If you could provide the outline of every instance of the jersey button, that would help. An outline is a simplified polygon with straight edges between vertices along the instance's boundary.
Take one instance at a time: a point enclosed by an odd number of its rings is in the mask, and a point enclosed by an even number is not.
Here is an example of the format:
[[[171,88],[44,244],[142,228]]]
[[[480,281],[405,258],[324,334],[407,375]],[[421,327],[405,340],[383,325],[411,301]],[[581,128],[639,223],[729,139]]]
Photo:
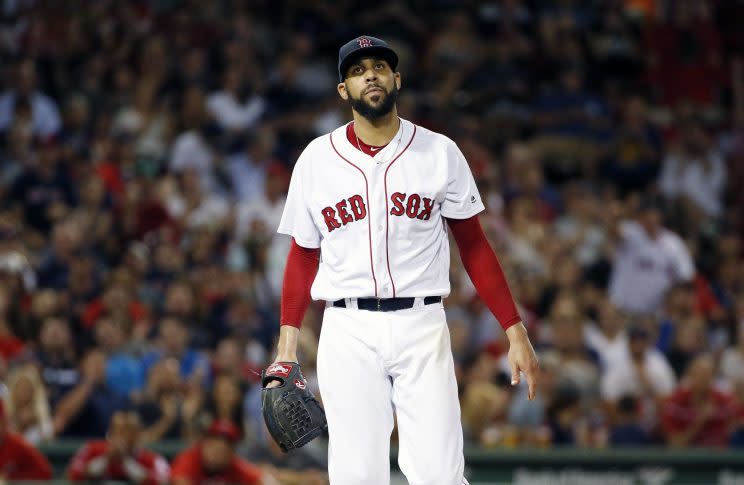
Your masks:
[[[380,225],[378,226],[378,230],[382,231],[381,230],[384,228],[382,227],[384,226]]]

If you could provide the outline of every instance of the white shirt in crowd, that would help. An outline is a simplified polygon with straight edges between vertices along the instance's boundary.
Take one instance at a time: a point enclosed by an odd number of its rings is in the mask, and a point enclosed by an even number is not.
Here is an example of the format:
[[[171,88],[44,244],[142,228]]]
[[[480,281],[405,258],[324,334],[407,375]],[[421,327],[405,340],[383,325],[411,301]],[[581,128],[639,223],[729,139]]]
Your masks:
[[[265,192],[266,168],[264,163],[256,163],[243,153],[238,153],[227,158],[227,167],[233,187],[233,193],[236,200],[242,203],[247,203],[252,202],[255,198],[263,196]]]
[[[723,352],[720,363],[722,376],[734,383],[744,383],[744,351],[738,347],[730,347]]]
[[[216,184],[212,173],[214,161],[214,156],[211,148],[207,142],[200,134],[193,130],[189,130],[178,135],[173,144],[170,156],[170,161],[169,168],[171,172],[178,173],[188,170],[195,170],[199,175],[202,185],[202,189],[209,193],[216,191]]]
[[[219,125],[229,130],[244,130],[252,127],[258,122],[265,111],[266,107],[266,103],[264,99],[259,96],[253,96],[242,103],[231,93],[224,91],[218,91],[209,95],[207,101],[207,107],[210,113],[215,119]]]
[[[34,92],[30,98],[32,128],[34,135],[45,137],[56,134],[60,129],[62,124],[59,112],[55,103],[51,98],[44,94],[39,92]],[[0,131],[7,131],[13,122],[16,96],[15,92],[9,91],[0,96]]]
[[[626,395],[645,397],[645,391],[642,386],[627,346],[623,352],[619,353],[609,366],[608,365],[603,374],[600,385],[602,398],[608,401],[616,401]],[[668,395],[675,389],[676,381],[674,372],[664,355],[655,348],[649,348],[645,354],[643,366],[646,375],[660,396]]]
[[[722,198],[726,180],[726,165],[719,151],[712,151],[706,155],[708,166],[701,160],[684,158],[674,154],[669,154],[664,160],[659,182],[660,189],[664,195],[671,198],[683,196],[690,200],[709,217],[717,217],[721,215],[723,207]]]
[[[654,313],[660,310],[665,294],[670,287],[677,283],[691,280],[694,276],[695,270],[692,258],[683,240],[676,234],[662,227],[656,238],[652,239],[639,223],[632,221],[620,222],[620,241],[614,259],[609,288],[611,301],[619,308],[629,313],[640,314]]]
[[[622,357],[623,353],[627,350],[628,341],[626,332],[620,331],[611,339],[600,329],[596,323],[592,323],[584,326],[584,340],[587,345],[598,353],[603,366],[609,366],[614,361]]]
[[[279,226],[286,202],[286,198],[282,197],[272,203],[263,193],[254,198],[251,202],[239,204],[236,210],[236,217],[234,235],[237,240],[243,240],[246,236],[252,232],[252,227],[255,222],[260,222],[264,227],[267,235],[270,239],[275,234]]]

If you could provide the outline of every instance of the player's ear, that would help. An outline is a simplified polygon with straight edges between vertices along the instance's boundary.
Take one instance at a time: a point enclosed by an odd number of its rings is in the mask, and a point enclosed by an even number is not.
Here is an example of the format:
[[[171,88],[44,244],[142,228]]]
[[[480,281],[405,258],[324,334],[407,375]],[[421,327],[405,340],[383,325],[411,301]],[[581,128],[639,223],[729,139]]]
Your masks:
[[[398,91],[401,87],[401,77],[400,72],[397,72],[397,70],[394,74],[394,78],[397,90],[398,88]]]
[[[349,95],[346,89],[345,81],[337,85],[337,89],[338,93],[343,100],[348,100]]]

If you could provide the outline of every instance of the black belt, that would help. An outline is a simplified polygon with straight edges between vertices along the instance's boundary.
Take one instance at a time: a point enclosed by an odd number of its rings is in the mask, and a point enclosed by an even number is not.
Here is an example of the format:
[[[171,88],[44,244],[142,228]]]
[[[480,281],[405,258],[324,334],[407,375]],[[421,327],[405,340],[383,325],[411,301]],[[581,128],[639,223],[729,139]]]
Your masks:
[[[385,299],[371,298],[357,298],[357,308],[361,310],[386,312],[390,311],[394,311],[413,308],[415,297],[409,297],[405,298],[389,298]],[[439,303],[443,300],[441,296],[429,296],[424,298],[424,305]],[[347,308],[345,298],[333,302],[333,307]]]

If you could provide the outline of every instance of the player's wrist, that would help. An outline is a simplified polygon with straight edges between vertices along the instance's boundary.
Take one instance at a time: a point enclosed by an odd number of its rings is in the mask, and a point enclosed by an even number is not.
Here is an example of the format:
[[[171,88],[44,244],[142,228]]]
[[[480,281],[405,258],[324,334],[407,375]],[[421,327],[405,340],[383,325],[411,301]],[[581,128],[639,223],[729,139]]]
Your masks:
[[[529,335],[524,325],[521,321],[514,324],[507,328],[505,332],[511,344],[522,341],[529,341]]]

